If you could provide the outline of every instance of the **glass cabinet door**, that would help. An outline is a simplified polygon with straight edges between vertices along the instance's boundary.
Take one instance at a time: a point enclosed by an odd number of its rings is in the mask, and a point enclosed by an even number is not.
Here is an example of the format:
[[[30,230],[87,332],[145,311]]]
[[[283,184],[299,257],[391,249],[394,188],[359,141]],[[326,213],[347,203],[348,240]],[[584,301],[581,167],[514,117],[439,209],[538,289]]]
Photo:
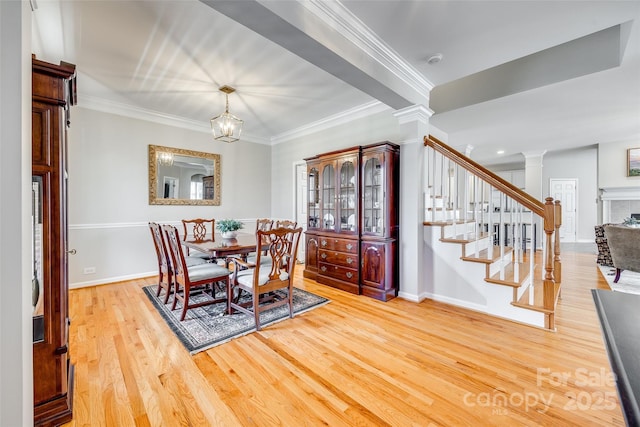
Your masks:
[[[385,213],[384,186],[384,175],[382,165],[378,157],[372,157],[365,160],[363,171],[363,232],[383,236],[385,233],[385,226],[386,222],[384,217]]]
[[[340,230],[355,232],[357,229],[357,218],[358,220],[356,190],[357,186],[356,167],[354,161],[345,161],[340,167],[340,182],[339,193],[340,215]]]
[[[322,216],[323,214],[321,228],[328,229],[335,229],[336,208],[335,203],[336,198],[335,175],[335,170],[333,164],[324,165],[322,172]]]
[[[308,221],[308,228],[316,228],[320,226],[319,219],[320,214],[319,193],[319,171],[314,167],[309,170],[308,175],[308,199],[307,203]]]

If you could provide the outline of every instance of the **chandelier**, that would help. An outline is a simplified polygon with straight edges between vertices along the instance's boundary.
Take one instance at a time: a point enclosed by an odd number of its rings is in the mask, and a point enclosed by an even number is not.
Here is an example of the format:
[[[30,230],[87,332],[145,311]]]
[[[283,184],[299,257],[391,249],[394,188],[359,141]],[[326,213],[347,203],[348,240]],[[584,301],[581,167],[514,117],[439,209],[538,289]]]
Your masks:
[[[160,165],[167,166],[172,166],[174,161],[173,154],[169,152],[158,152],[157,155],[157,160]]]
[[[218,89],[226,94],[226,105],[225,112],[211,119],[211,125],[213,134],[215,140],[220,140],[229,143],[234,142],[239,140],[241,131],[242,129],[243,121],[229,112],[228,94],[235,92],[235,89],[229,86],[225,85]]]

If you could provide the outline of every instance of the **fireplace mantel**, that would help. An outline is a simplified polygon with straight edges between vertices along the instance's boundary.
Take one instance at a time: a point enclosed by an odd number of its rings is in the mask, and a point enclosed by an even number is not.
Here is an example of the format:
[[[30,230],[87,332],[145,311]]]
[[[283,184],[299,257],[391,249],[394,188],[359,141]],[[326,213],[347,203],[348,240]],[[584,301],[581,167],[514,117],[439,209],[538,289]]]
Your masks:
[[[600,189],[601,193],[600,197],[602,201],[611,200],[640,200],[640,186],[635,187],[609,187]]]
[[[602,201],[602,222],[607,223],[611,222],[618,223],[622,222],[626,218],[634,214],[640,213],[640,186],[632,186],[628,187],[609,187],[600,189],[600,198]]]

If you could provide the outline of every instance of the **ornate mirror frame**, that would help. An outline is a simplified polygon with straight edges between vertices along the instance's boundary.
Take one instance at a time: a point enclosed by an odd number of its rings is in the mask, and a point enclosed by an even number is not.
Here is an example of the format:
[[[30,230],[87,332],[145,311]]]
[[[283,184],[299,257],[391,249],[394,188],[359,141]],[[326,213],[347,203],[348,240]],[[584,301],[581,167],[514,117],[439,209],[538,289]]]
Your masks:
[[[149,179],[149,205],[202,205],[219,206],[221,203],[221,178],[220,155],[177,148],[149,145],[148,167]],[[214,190],[214,194],[213,199],[185,199],[163,198],[158,198],[158,157],[159,153],[169,153],[175,156],[187,156],[211,160],[213,164]]]

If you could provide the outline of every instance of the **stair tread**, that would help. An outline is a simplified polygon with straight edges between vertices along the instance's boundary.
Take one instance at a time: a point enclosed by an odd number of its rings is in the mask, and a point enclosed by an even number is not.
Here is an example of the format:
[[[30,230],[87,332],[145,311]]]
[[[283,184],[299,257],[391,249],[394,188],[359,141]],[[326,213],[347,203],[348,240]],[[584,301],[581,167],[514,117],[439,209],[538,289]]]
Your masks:
[[[525,292],[517,302],[512,302],[512,305],[519,307],[550,314],[554,313],[555,308],[557,305],[561,284],[556,282],[554,285],[554,309],[549,310],[544,307],[543,300],[543,295],[544,281],[540,279],[536,279],[531,285],[534,293],[533,303],[529,303],[529,292]]]
[[[470,232],[465,234],[460,234],[456,236],[452,237],[443,238],[439,239],[443,242],[458,243],[469,243],[477,241],[475,240],[480,240],[484,238],[489,237],[489,233],[485,232],[481,232],[479,235],[474,232]]]
[[[515,287],[521,287],[528,278],[529,276],[529,263],[517,263],[519,266],[520,278],[516,282],[515,277],[515,263],[512,263],[504,268],[504,278],[500,280],[500,271],[490,277],[485,279],[486,282]]]
[[[501,253],[500,246],[493,246],[489,248],[481,250],[477,253],[470,255],[466,255],[460,258],[466,261],[483,263],[490,264],[496,261],[501,257]],[[504,246],[504,254],[506,255],[514,251],[512,247]]]

